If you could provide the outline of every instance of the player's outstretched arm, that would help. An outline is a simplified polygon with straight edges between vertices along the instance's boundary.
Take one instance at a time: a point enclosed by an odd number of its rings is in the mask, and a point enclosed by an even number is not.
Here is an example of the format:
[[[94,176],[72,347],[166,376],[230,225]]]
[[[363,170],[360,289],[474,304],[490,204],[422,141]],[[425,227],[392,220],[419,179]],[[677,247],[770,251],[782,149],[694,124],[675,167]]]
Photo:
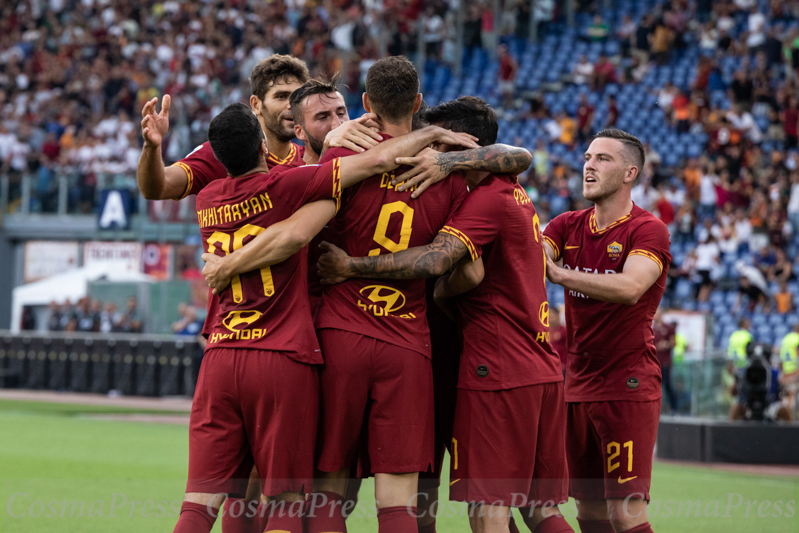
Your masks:
[[[290,217],[268,227],[251,241],[233,253],[224,257],[220,257],[209,253],[203,254],[202,258],[206,263],[202,272],[212,292],[216,294],[228,286],[232,277],[237,274],[241,274],[279,263],[297,253],[303,248],[316,236],[335,214],[337,205],[331,200],[322,200],[305,204]]]
[[[403,165],[409,165],[414,167],[393,180],[393,184],[403,184],[396,188],[401,192],[419,184],[417,189],[412,193],[412,197],[416,199],[428,187],[442,180],[453,171],[482,171],[496,173],[517,175],[527,170],[532,163],[532,156],[526,149],[502,144],[496,144],[463,151],[442,153],[429,148],[425,149],[414,157],[400,158],[399,163]]]
[[[630,305],[636,304],[641,297],[657,280],[661,274],[660,266],[652,260],[646,257],[638,255],[629,256],[621,274],[601,275],[558,267],[547,254],[547,278],[553,283],[561,285],[567,289],[577,291],[591,298],[609,302]]]
[[[346,188],[371,176],[392,170],[399,166],[397,159],[416,154],[426,146],[432,143],[439,143],[452,146],[460,146],[468,148],[477,148],[477,138],[464,133],[458,133],[434,126],[429,126],[420,130],[390,139],[363,153],[348,157],[341,158],[340,163],[341,187]]]
[[[325,241],[319,245],[326,252],[319,258],[318,267],[322,284],[334,284],[339,283],[351,278],[415,279],[439,276],[446,272],[463,257],[469,253],[465,244],[455,236],[445,233],[438,233],[433,242],[427,245],[408,249],[397,253],[366,257],[350,257],[343,250]]]
[[[139,188],[145,198],[150,200],[173,199],[179,199],[186,190],[188,183],[188,177],[184,169],[178,166],[165,167],[161,152],[161,145],[164,137],[168,131],[169,123],[169,109],[171,105],[171,99],[170,95],[164,95],[160,113],[156,113],[155,108],[158,98],[153,98],[145,104],[142,110],[142,118],[141,125],[144,144],[137,169],[137,179]]]

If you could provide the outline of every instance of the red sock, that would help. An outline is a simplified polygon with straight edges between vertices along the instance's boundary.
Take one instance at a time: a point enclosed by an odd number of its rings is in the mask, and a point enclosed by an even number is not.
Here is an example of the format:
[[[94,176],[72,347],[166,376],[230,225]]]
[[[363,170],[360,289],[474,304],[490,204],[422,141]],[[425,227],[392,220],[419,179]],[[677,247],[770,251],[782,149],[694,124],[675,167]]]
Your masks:
[[[436,523],[434,520],[433,522],[425,526],[418,526],[418,533],[436,533]]]
[[[615,533],[615,532],[609,520],[597,520],[593,521],[587,520],[582,520],[578,519],[579,528],[582,533]]]
[[[200,504],[188,502],[183,502],[181,508],[178,522],[172,533],[210,533],[215,521],[219,510],[213,510],[214,514],[210,514],[208,506]]]
[[[654,533],[649,522],[645,523],[628,530],[623,533]]]
[[[344,516],[342,511],[343,507],[344,498],[336,493],[325,491],[312,493],[310,498],[306,503],[305,521],[307,529],[307,533],[346,533],[347,531]]]
[[[509,523],[509,527],[510,533],[520,533],[519,529],[515,523],[514,517],[511,515]]]
[[[267,525],[268,517],[268,504],[262,501],[258,505],[257,509],[258,529],[258,533],[263,533]]]
[[[249,502],[248,500],[232,498],[227,498],[224,505],[224,512],[221,519],[222,533],[262,533],[263,529],[258,529],[260,525],[258,521],[257,510],[253,506],[254,502]]]
[[[562,515],[555,515],[548,518],[539,523],[533,533],[574,533],[574,531]]]
[[[266,527],[263,532],[270,532],[303,533],[303,525],[304,507],[305,503],[301,501],[295,502],[276,502],[270,503],[267,507],[267,514],[268,518]]]
[[[377,513],[378,523],[378,533],[415,533],[418,531],[417,520],[417,507],[399,506],[378,509]]]

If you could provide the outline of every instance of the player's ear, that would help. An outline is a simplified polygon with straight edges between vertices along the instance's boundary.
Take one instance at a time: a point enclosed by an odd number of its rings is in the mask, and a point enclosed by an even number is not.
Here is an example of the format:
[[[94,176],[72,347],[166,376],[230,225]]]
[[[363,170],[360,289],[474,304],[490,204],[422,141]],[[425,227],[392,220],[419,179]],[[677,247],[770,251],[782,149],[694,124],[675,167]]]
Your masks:
[[[365,91],[362,95],[362,101],[365,112],[370,113],[372,112],[372,110],[367,93]]]
[[[252,111],[258,116],[260,116],[262,104],[262,101],[255,95],[251,95],[249,102]]]
[[[259,153],[265,157],[269,154],[268,150],[267,141],[263,138],[261,144],[259,148]]]
[[[630,166],[625,176],[624,181],[625,183],[629,183],[634,186],[638,180],[639,175],[639,171],[638,167]]]
[[[421,105],[421,103],[423,99],[423,94],[419,92],[416,96],[414,103],[413,113],[415,114],[419,109]]]
[[[305,133],[303,128],[299,124],[295,124],[294,126],[295,136],[300,140],[307,142],[308,140],[306,133]]]

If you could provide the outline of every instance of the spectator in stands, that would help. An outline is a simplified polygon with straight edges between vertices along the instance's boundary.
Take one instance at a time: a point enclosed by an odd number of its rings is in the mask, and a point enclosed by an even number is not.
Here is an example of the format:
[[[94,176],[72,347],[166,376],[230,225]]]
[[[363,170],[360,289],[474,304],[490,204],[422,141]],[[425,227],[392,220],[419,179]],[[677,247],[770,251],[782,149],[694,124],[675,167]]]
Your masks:
[[[747,25],[748,33],[746,38],[746,42],[750,55],[754,55],[765,48],[766,38],[766,31],[767,21],[765,15],[759,11],[757,5],[753,4],[749,12]]]
[[[769,307],[769,292],[766,280],[761,271],[756,267],[747,265],[742,261],[738,260],[735,265],[736,270],[739,276],[738,295],[733,311],[735,313],[742,309],[742,304],[744,295],[748,298],[748,310],[752,313],[759,304],[765,312]]]
[[[604,92],[606,85],[610,83],[617,83],[616,67],[605,54],[599,56],[598,60],[593,69],[593,79],[592,83],[593,89],[600,92]]]
[[[69,299],[66,299],[60,310],[59,331],[66,331],[71,323],[72,325],[72,331],[74,331],[77,323],[75,319],[75,311]]]
[[[577,85],[584,85],[592,82],[594,74],[594,65],[589,62],[586,55],[582,55],[580,58],[578,63],[573,67],[571,72],[572,78],[572,82]]]
[[[652,15],[645,14],[642,19],[636,30],[634,38],[634,46],[632,52],[635,57],[637,57],[641,64],[648,64],[651,48],[653,33],[654,29]]]
[[[656,354],[660,363],[662,372],[662,385],[665,392],[670,409],[670,414],[673,415],[677,413],[677,398],[671,382],[672,352],[676,344],[676,324],[672,323],[668,324],[663,321],[662,310],[657,309],[653,322],[654,342],[656,349]]]
[[[499,58],[499,68],[497,78],[499,89],[503,97],[503,105],[505,110],[511,110],[515,107],[514,100],[518,66],[515,60],[511,55],[505,45],[498,46]]]
[[[796,280],[793,264],[783,249],[777,248],[774,255],[776,255],[774,264],[768,269],[767,277],[770,282],[785,283]]]
[[[195,337],[201,333],[203,325],[203,321],[198,318],[198,314],[196,309],[194,306],[181,303],[179,306],[180,319],[172,324],[172,330],[175,334]]]
[[[122,315],[118,324],[118,328],[120,332],[129,333],[138,333],[142,332],[142,324],[141,319],[138,313],[137,304],[137,298],[134,296],[130,296],[127,301],[127,305],[125,311]]]
[[[575,145],[578,126],[576,121],[564,111],[558,114],[558,125],[560,128],[560,142],[572,149]]]
[[[795,310],[794,300],[793,302],[794,295],[789,291],[787,282],[783,281],[779,283],[779,289],[774,296],[775,300],[775,309],[778,314],[786,314]]]
[[[595,14],[592,23],[587,30],[586,36],[589,41],[596,42],[604,42],[607,40],[609,32],[608,26],[604,21],[601,15]]]
[[[121,320],[121,316],[117,311],[116,303],[107,302],[99,316],[99,331],[102,333],[110,333],[118,330],[118,325]]]
[[[593,133],[592,127],[593,123],[595,110],[593,106],[590,105],[585,94],[581,94],[580,97],[577,110],[577,117],[578,139],[579,143],[585,143],[592,137]]]
[[[698,244],[695,251],[697,256],[696,265],[696,269],[701,279],[697,288],[696,297],[697,301],[702,302],[707,302],[714,285],[717,270],[720,264],[720,251],[715,237],[710,233],[705,241]]]
[[[95,312],[88,296],[80,299],[77,305],[76,315],[77,321],[77,330],[83,332],[91,332],[96,331],[96,326],[99,326],[99,316]]]
[[[788,97],[788,106],[780,114],[780,120],[782,121],[785,140],[784,143],[784,149],[787,150],[797,148],[799,139],[797,129],[799,122],[799,100],[794,96]],[[799,57],[798,52],[795,56]]]
[[[674,38],[673,32],[667,25],[662,17],[654,23],[654,29],[652,33],[650,49],[654,60],[660,65],[666,64],[670,56],[670,52]]]
[[[51,301],[48,307],[49,313],[47,321],[47,331],[57,331],[61,330],[61,311],[59,306],[56,301]]]

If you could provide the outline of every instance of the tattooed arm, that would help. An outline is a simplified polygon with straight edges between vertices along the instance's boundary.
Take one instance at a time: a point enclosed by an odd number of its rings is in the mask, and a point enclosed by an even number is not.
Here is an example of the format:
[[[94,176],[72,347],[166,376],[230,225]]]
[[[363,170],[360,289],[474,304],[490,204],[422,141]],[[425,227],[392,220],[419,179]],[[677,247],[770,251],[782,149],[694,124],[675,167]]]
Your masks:
[[[350,257],[341,249],[325,241],[319,246],[326,252],[319,258],[318,267],[322,284],[336,284],[351,278],[413,279],[435,277],[445,273],[469,252],[465,244],[455,236],[445,233],[438,233],[432,243],[391,254],[365,257]]]
[[[453,171],[482,171],[501,174],[511,174],[516,175],[527,170],[532,163],[532,156],[526,149],[502,144],[496,144],[462,151],[438,152],[428,147],[414,157],[406,158],[397,158],[396,163],[403,165],[412,165],[412,169],[397,177],[393,182],[394,184],[403,183],[397,188],[400,192],[419,184],[418,188],[412,193],[412,197],[416,198],[428,187],[442,180]]]

